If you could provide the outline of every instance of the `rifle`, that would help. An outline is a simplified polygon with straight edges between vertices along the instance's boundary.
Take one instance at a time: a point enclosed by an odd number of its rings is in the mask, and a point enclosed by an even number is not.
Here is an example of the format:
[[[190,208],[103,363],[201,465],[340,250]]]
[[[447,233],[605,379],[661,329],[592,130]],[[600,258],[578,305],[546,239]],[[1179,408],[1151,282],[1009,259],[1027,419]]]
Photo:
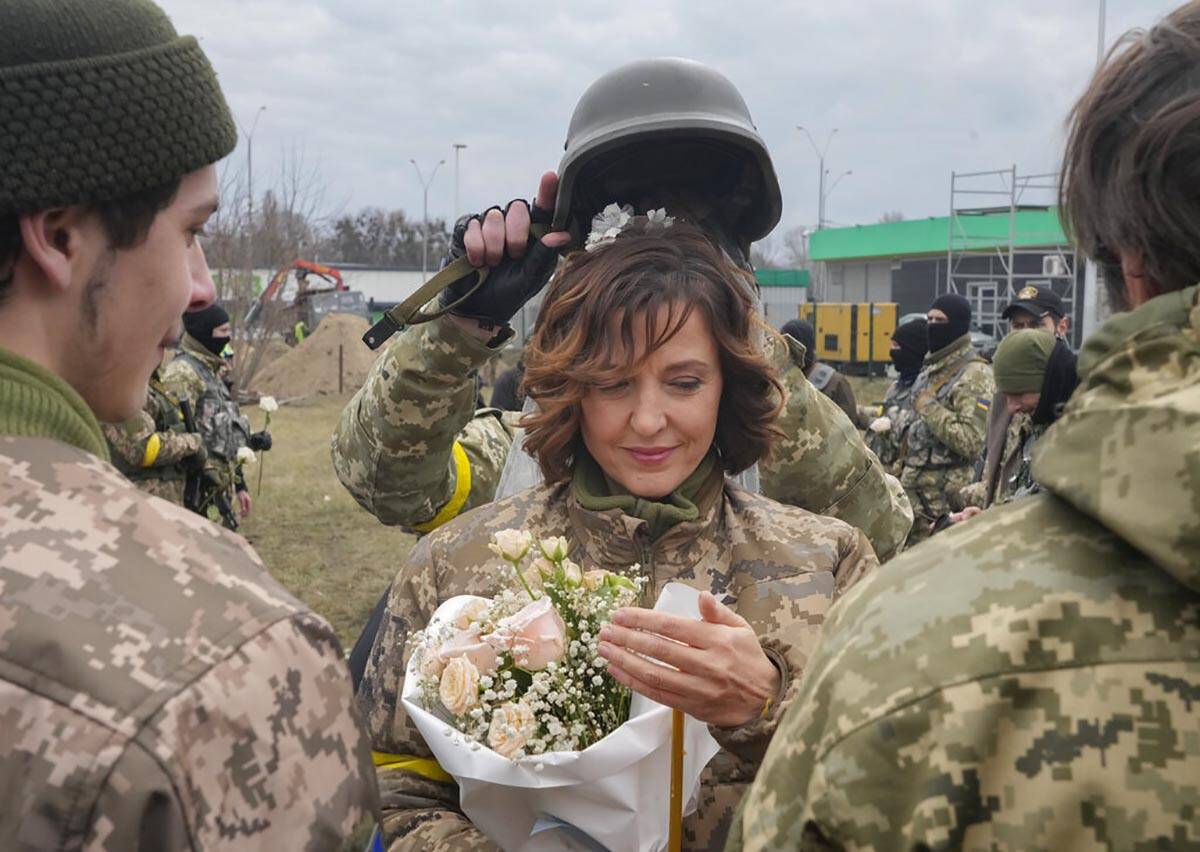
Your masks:
[[[184,507],[200,514],[204,514],[202,503],[203,471],[189,471],[186,475],[184,488],[183,503]],[[180,400],[179,404],[187,432],[194,434],[198,433],[195,423],[194,414],[190,400],[185,398]]]

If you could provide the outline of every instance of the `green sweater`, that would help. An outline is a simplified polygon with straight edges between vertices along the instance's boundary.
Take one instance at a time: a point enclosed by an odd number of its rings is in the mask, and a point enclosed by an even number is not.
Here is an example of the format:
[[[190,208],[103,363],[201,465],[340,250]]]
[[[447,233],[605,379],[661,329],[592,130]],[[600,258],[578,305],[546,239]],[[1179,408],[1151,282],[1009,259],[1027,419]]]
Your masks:
[[[76,391],[60,378],[41,366],[8,350],[0,348],[0,435],[49,438],[80,448],[106,461],[110,460],[108,447],[96,417]]]

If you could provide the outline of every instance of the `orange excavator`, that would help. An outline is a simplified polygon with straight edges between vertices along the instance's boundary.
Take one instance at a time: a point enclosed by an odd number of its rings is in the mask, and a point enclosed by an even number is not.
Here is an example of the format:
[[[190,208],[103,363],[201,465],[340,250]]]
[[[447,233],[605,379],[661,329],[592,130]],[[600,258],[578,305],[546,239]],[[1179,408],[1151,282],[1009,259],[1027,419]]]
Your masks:
[[[367,307],[361,292],[350,290],[344,282],[340,271],[333,267],[310,261],[297,259],[280,268],[247,313],[245,321],[249,328],[270,319],[273,326],[282,330],[289,343],[295,344],[314,329],[325,315],[331,313],[348,313],[368,317]],[[294,273],[295,287],[289,286]]]

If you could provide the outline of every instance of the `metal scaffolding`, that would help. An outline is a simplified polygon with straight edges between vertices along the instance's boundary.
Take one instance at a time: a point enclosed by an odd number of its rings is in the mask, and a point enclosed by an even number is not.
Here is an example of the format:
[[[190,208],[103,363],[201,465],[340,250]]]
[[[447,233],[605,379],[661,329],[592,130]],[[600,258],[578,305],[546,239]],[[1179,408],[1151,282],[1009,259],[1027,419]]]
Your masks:
[[[1076,303],[1077,257],[1073,246],[1064,242],[1059,228],[1047,229],[1044,217],[1021,216],[1024,211],[1046,211],[1054,206],[1057,190],[1057,174],[1019,175],[1015,165],[1008,169],[968,173],[952,172],[951,181],[947,278],[936,287],[939,293],[956,292],[971,300],[974,320],[981,330],[999,336],[1002,332],[1000,314],[1022,288],[1034,285],[1049,285],[1063,299],[1065,309],[1075,325]]]

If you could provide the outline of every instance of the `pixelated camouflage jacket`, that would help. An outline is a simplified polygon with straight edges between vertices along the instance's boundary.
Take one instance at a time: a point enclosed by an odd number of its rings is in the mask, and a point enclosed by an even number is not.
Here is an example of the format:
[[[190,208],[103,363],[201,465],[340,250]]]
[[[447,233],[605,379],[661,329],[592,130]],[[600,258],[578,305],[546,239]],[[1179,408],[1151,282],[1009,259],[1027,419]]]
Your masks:
[[[332,441],[333,465],[340,480],[358,502],[385,524],[399,524],[427,533],[463,512],[494,500],[520,414],[475,409],[476,391],[472,374],[498,353],[445,319],[404,329],[377,360],[365,383],[343,411]],[[769,462],[760,466],[763,492],[780,501],[839,518],[864,531],[882,560],[893,554],[903,542],[913,519],[904,491],[867,450],[859,433],[836,404],[812,387],[800,370],[787,370],[783,378],[789,399],[778,424],[786,437],[778,443]],[[773,352],[772,356],[781,368],[788,363],[789,352]]]
[[[937,352],[929,354],[912,390],[913,407],[918,415],[903,439],[902,465],[905,472],[900,478],[903,483],[907,472],[972,466],[982,451],[990,406],[995,390],[991,369],[974,348],[968,334]]]
[[[728,850],[834,846],[867,849],[1179,849],[1200,845],[1200,459],[1200,287],[1156,298],[1132,313],[1116,316],[1088,341],[1078,361],[1082,384],[1035,454],[1034,475],[1047,492],[997,508],[914,549],[866,578],[833,609],[795,705],[782,724],[740,813]]]
[[[108,443],[113,463],[124,475],[144,490],[174,502],[182,502],[186,471],[181,462],[203,450],[203,442],[200,434],[187,432],[178,401],[161,382],[159,367],[151,377],[143,410],[137,416],[122,423],[102,423],[101,428]]]
[[[209,455],[206,470],[222,487],[231,490],[241,482],[241,470],[236,460],[238,450],[248,444],[251,429],[248,419],[243,415],[220,376],[228,366],[222,358],[214,355],[186,333],[179,351],[163,370],[163,383],[170,392],[193,401],[195,422]]]
[[[868,431],[866,435],[866,444],[879,458],[884,467],[891,472],[898,472],[900,468],[898,464],[904,437],[917,416],[912,406],[913,400],[913,384],[904,385],[898,379],[890,385],[885,393],[881,416],[889,418],[890,428],[882,432]]]
[[[370,751],[354,708],[349,678],[336,637],[328,625],[274,583],[245,541],[182,509],[140,492],[109,463],[59,440],[0,436],[0,803],[0,849],[10,852],[56,849],[124,850],[363,849],[379,815]]]
[[[647,579],[643,603],[651,605],[666,582],[679,581],[726,597],[726,602],[750,622],[783,675],[780,698],[767,717],[740,728],[712,730],[723,750],[705,772],[699,811],[684,822],[687,849],[720,849],[738,800],[754,774],[781,713],[786,709],[832,600],[877,564],[864,535],[843,523],[740,490],[725,480],[718,469],[695,501],[701,512],[696,521],[678,523],[651,544],[644,521],[625,515],[620,510],[590,511],[581,507],[571,484],[536,487],[464,515],[421,540],[393,585],[386,612],[357,700],[368,723],[374,749],[397,760],[430,759],[431,753],[400,703],[410,632],[424,628],[438,604],[458,594],[495,595],[506,579],[504,564],[485,547],[495,532],[509,528],[527,529],[537,538],[563,534],[571,541],[572,557],[587,569],[602,568],[626,574],[637,563]],[[399,839],[390,850],[493,848],[459,811],[457,786],[401,767],[380,768],[386,837]]]

